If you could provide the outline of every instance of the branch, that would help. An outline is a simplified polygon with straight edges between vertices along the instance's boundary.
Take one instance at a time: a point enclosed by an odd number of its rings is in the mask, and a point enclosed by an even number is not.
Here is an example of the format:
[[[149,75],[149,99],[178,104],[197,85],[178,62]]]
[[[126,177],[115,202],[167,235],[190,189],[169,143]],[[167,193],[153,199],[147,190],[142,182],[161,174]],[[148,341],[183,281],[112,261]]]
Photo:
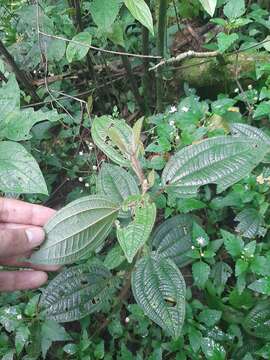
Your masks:
[[[26,90],[31,96],[33,100],[37,102],[38,101],[40,100],[38,95],[37,95],[35,87],[33,86],[27,77],[25,73],[25,72],[20,69],[11,55],[6,48],[2,41],[0,39],[0,55],[2,55],[5,61],[11,68],[15,74],[18,81]]]
[[[216,57],[221,54],[217,51],[209,52],[197,52],[190,50],[186,52],[180,54],[175,57],[170,58],[166,60],[163,60],[154,66],[149,69],[149,71],[157,70],[159,68],[165,65],[171,65],[176,64],[188,58],[205,58]]]

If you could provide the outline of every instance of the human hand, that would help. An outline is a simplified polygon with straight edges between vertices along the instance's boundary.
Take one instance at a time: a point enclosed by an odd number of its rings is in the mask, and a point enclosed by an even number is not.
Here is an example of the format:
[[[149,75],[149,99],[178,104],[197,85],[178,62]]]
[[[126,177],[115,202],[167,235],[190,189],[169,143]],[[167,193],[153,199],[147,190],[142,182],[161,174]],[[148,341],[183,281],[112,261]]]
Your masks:
[[[58,267],[48,266],[33,266],[26,262],[19,262],[17,258],[24,258],[30,256],[31,252],[43,242],[45,235],[42,227],[55,212],[54,210],[38,205],[34,205],[17,200],[0,198],[0,265],[4,265],[22,267],[32,267],[32,270],[11,271],[0,271],[0,291],[10,291],[31,289],[39,287],[47,281],[47,277],[46,270],[57,270]]]

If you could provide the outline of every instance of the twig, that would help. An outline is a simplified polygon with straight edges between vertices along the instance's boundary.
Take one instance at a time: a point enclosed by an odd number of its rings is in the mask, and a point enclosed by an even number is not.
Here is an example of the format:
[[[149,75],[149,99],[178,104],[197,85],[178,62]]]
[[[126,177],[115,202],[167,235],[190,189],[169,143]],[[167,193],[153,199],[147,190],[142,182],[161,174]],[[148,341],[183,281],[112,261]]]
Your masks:
[[[60,36],[48,34],[44,32],[40,31],[40,34],[47,37],[52,38],[58,39],[63,41],[73,43],[82,46],[87,47],[90,49],[102,52],[111,54],[118,55],[133,57],[142,58],[157,59],[161,59],[161,57],[160,56],[146,55],[137,54],[124,52],[114,51],[96,47],[94,46],[79,42],[74,40],[70,40],[66,38]]]
[[[170,58],[166,60],[163,60],[154,66],[149,69],[149,71],[157,70],[159,68],[165,65],[170,65],[178,63],[188,58],[202,58],[215,57],[219,55],[220,54],[219,51],[207,52],[197,52],[190,50],[188,51],[178,55],[175,57]]]

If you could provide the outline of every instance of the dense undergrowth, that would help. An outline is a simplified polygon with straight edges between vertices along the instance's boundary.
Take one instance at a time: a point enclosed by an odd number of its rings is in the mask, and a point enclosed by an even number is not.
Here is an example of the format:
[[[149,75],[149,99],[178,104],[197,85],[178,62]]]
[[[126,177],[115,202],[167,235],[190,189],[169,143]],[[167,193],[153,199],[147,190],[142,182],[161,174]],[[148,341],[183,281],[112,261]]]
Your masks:
[[[109,360],[212,359],[270,359],[270,283],[269,206],[270,184],[269,152],[270,76],[270,18],[268,1],[221,0],[125,1],[86,0],[82,1],[23,1],[9,2],[2,0],[0,11],[0,190],[3,196],[13,197],[59,209],[77,199],[98,193],[106,193],[106,176],[111,176],[113,186],[123,184],[113,201],[126,200],[119,211],[120,224],[114,222],[105,244],[101,242],[94,253],[68,262],[94,270],[114,279],[113,286],[103,299],[93,298],[90,316],[79,309],[81,320],[63,324],[57,314],[41,312],[47,290],[0,294],[0,355],[3,360],[69,359],[84,360],[101,359]],[[133,274],[132,294],[130,278],[135,261],[140,258],[150,260],[152,250],[163,254],[169,263],[153,257],[164,271],[160,276],[170,280],[168,288],[174,296],[163,296],[162,309],[167,314],[179,304],[177,320],[164,316],[161,320],[149,313],[140,300],[139,291]],[[148,215],[148,231],[155,225],[147,245],[147,238],[138,248],[126,246],[127,238],[123,230],[131,211],[131,225],[144,207],[155,207],[156,218]],[[177,190],[167,191],[172,175],[167,175],[178,160],[183,163],[174,178]],[[103,139],[93,125],[107,123],[121,132],[106,132]],[[213,144],[215,138],[224,142],[224,147],[219,145],[208,153],[199,144]],[[186,284],[186,293],[179,284],[179,277],[173,282],[170,277],[178,272],[178,265]],[[161,244],[167,236],[172,239],[172,244]],[[136,147],[132,154],[128,152],[133,140]],[[65,265],[61,274],[75,269]],[[220,167],[210,172],[222,156]],[[64,308],[65,322],[70,316]],[[209,164],[197,171],[204,161]],[[126,171],[129,177],[122,183]],[[156,288],[162,287],[156,278]],[[181,152],[180,160],[174,157]],[[190,157],[193,163],[184,162]]]

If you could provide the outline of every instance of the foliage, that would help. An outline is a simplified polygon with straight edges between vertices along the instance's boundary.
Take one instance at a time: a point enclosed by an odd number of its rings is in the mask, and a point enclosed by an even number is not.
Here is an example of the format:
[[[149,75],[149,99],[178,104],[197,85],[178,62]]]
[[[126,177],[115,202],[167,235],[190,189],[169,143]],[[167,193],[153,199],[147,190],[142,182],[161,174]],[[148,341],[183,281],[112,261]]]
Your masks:
[[[34,4],[22,1],[10,4],[0,0],[0,40],[18,66],[19,74],[1,52],[0,69],[1,86],[0,91],[0,190],[4,196],[19,197],[24,200],[61,208],[45,226],[46,241],[29,259],[35,264],[60,264],[64,267],[55,277],[50,273],[48,286],[40,291],[18,292],[0,295],[0,357],[5,360],[69,359],[73,360],[110,359],[128,360],[191,359],[266,359],[270,357],[269,341],[270,251],[269,243],[270,147],[269,113],[270,87],[269,46],[269,5],[262,2],[200,0],[164,2],[166,11],[160,15],[158,1],[113,0],[57,1],[41,0]],[[185,64],[167,64],[156,73],[147,70],[159,61],[157,40],[164,36],[164,60],[174,56],[174,40],[183,33],[193,38],[180,50],[215,51],[215,59],[202,59],[201,65],[212,60],[210,78],[225,73],[226,83],[222,89],[214,87],[191,89],[188,84],[177,83],[178,66],[189,72],[196,71],[187,58]],[[160,113],[156,113],[156,99],[152,87],[161,81],[162,88],[158,103],[165,109]],[[239,63],[245,54],[249,57],[264,55],[251,68]],[[201,37],[195,25],[207,27],[206,35]],[[164,35],[159,27],[157,19],[166,25]]]

